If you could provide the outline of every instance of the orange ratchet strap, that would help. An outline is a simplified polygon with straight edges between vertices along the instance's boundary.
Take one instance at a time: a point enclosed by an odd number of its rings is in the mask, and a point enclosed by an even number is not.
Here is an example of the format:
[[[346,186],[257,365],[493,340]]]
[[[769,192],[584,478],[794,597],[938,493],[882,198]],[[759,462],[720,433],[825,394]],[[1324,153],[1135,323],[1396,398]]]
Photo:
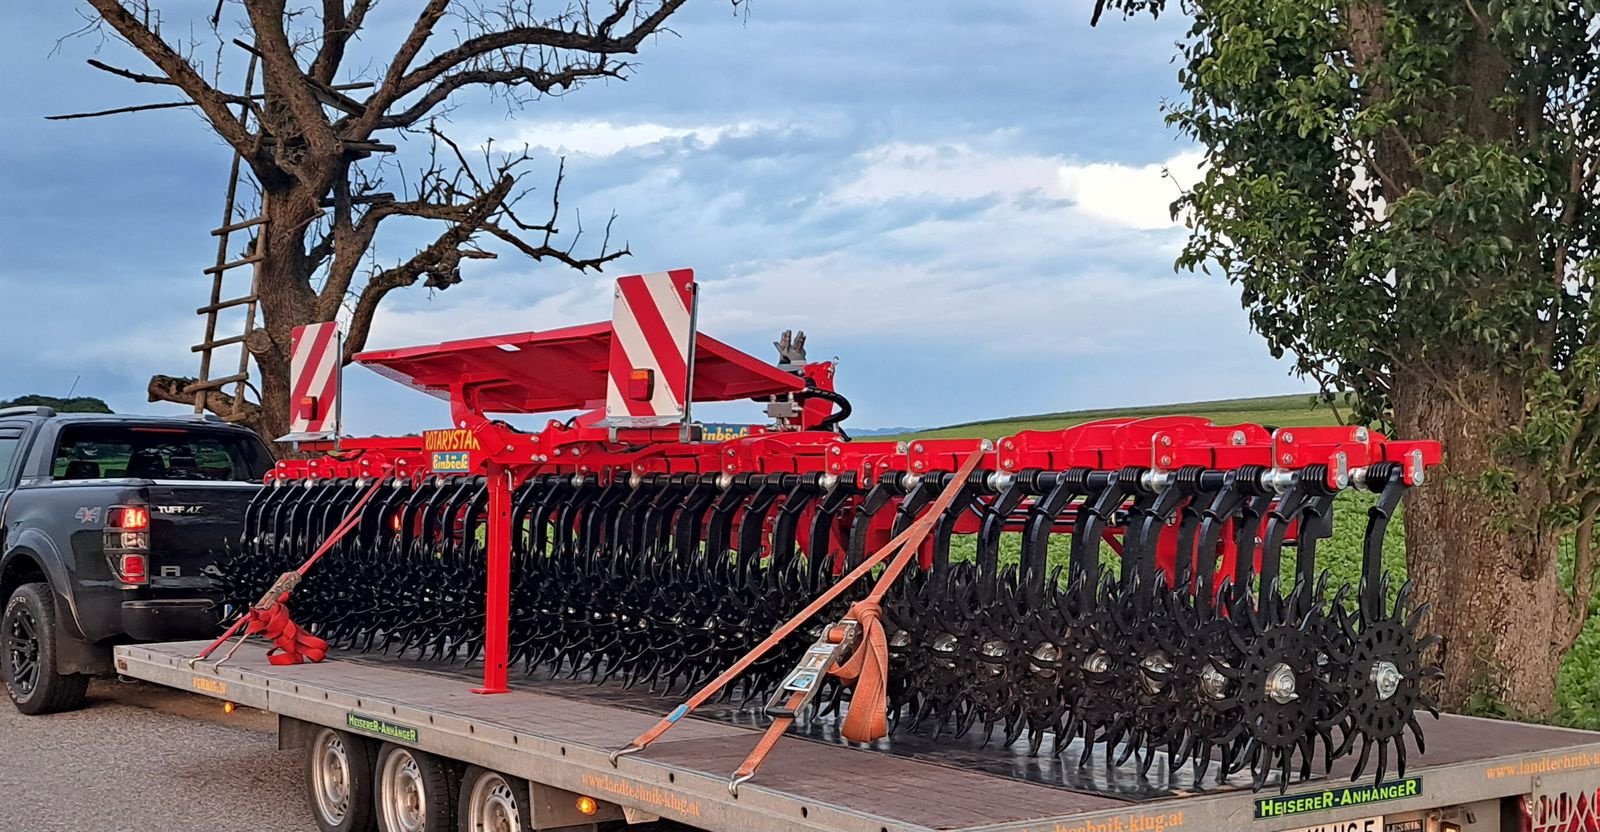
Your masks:
[[[886,559],[893,558],[868,597],[853,605],[845,620],[858,628],[859,638],[853,652],[843,663],[828,670],[847,684],[854,683],[855,692],[840,732],[851,741],[868,742],[887,735],[886,697],[888,676],[888,648],[881,620],[881,599],[910,562],[937,521],[948,508],[982,458],[982,451],[974,451],[921,517],[794,616],[733,665],[640,736],[609,755],[612,766],[617,766],[621,757],[641,752],[686,715],[710,700],[749,667]],[[739,785],[749,780],[778,740],[796,720],[792,713],[802,705],[807,694],[796,690],[787,700],[788,712],[776,717],[748,758],[734,774],[727,787],[736,797]],[[828,639],[835,644],[844,644],[850,625],[842,621],[829,629]]]

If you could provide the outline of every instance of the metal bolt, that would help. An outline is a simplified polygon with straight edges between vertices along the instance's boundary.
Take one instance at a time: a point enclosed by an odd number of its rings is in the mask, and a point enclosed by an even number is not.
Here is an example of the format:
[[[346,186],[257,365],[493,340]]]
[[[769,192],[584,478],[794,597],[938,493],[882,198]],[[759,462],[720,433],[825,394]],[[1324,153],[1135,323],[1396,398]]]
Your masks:
[[[1354,433],[1355,442],[1367,442],[1369,438],[1369,430],[1365,427],[1357,427]]]
[[[1007,469],[1014,469],[1016,466],[1016,461],[1011,459],[1006,459],[1003,463],[1003,467]]]
[[[1284,432],[1282,435],[1282,441],[1286,443],[1292,443],[1294,440],[1293,434],[1289,432]]]
[[[834,455],[838,455],[842,453],[841,446],[835,445],[830,447],[830,453]]]
[[[897,443],[896,448],[896,452],[900,454],[905,454],[908,450],[908,443],[902,441]]]
[[[1296,691],[1297,683],[1293,670],[1286,663],[1278,663],[1269,672],[1265,685],[1265,692],[1268,697],[1280,705],[1285,705],[1299,698]]]
[[[1231,444],[1237,446],[1241,446],[1247,443],[1247,437],[1244,431],[1240,430],[1236,430],[1231,434],[1230,439]]]
[[[1102,651],[1098,651],[1085,659],[1083,663],[1083,669],[1088,672],[1098,674],[1106,673],[1110,668],[1110,660],[1108,655]]]
[[[914,452],[918,453],[922,453],[924,449],[923,443],[917,442],[919,443],[914,443],[911,447]]]
[[[913,464],[913,469],[920,471],[926,467],[924,461],[918,459]]]
[[[1161,437],[1161,445],[1170,447],[1173,443],[1173,438],[1169,435],[1163,434]]]
[[[1163,467],[1169,467],[1172,463],[1172,457],[1168,455],[1163,455],[1160,459],[1160,465]]]
[[[1157,653],[1146,657],[1141,661],[1140,666],[1145,672],[1145,680],[1147,688],[1153,693],[1159,693],[1165,686],[1168,680],[1163,678],[1170,672],[1173,666],[1172,662],[1162,653]]]
[[[1374,664],[1370,672],[1369,676],[1377,691],[1378,698],[1383,701],[1387,701],[1395,696],[1397,692],[1404,675],[1395,664],[1384,659]]]
[[[1212,664],[1208,663],[1200,675],[1201,689],[1211,700],[1221,700],[1227,698],[1229,687],[1229,679]]]

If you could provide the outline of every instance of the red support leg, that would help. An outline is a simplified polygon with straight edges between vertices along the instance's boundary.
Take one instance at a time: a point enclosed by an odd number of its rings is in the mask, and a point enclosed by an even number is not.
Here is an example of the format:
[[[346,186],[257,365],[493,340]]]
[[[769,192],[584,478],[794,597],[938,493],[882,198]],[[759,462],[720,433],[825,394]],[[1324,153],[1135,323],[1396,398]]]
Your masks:
[[[483,686],[472,691],[479,694],[495,694],[508,692],[507,682],[511,542],[511,513],[512,491],[510,483],[510,472],[501,466],[491,465],[488,471],[487,584]]]

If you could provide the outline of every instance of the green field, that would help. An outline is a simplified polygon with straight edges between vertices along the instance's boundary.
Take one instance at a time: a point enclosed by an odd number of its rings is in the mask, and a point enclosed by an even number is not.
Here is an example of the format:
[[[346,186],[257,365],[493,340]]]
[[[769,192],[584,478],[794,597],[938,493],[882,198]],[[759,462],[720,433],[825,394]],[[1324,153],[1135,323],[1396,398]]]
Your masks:
[[[958,438],[967,437],[996,438],[1024,430],[1051,430],[1104,418],[1123,416],[1193,415],[1209,418],[1218,423],[1251,423],[1278,426],[1333,425],[1339,421],[1334,412],[1326,406],[1313,407],[1311,393],[1278,396],[1107,409],[1061,412],[965,423],[935,428],[906,435],[922,438]]]
[[[1324,406],[1313,407],[1310,394],[1292,395],[1034,415],[951,425],[898,437],[995,438],[1026,430],[1057,429],[1097,419],[1120,416],[1194,415],[1210,418],[1219,423],[1251,423],[1285,426],[1336,424],[1338,420],[1332,410]],[[1590,606],[1595,611],[1577,645],[1566,655],[1558,681],[1558,711],[1549,717],[1550,722],[1600,731],[1600,592]],[[1366,508],[1373,501],[1371,494],[1348,492],[1338,498],[1334,536],[1318,546],[1319,567],[1328,571],[1332,589],[1359,581]],[[1391,576],[1391,598],[1405,577],[1404,541],[1403,511],[1392,525],[1384,542],[1384,563]],[[1002,560],[1014,563],[1019,553],[1020,535],[1007,535],[1002,541]],[[1067,539],[1051,539],[1050,558],[1053,565],[1065,564]],[[971,557],[972,540],[955,540],[952,555]],[[1563,575],[1570,581],[1572,546],[1563,546]],[[1492,702],[1485,702],[1479,711],[1485,715],[1507,716]],[[1281,573],[1293,575],[1293,560],[1286,560]],[[1286,547],[1285,556],[1292,559],[1292,550]],[[1102,559],[1112,562],[1108,551]]]

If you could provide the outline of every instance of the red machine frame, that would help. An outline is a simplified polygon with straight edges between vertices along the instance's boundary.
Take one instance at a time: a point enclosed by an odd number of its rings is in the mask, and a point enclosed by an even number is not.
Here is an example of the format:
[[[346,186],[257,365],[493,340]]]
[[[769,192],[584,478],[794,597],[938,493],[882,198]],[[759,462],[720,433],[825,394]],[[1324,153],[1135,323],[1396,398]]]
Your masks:
[[[787,473],[852,478],[861,485],[955,469],[976,449],[984,452],[987,476],[1006,477],[1031,469],[1140,468],[1163,473],[1189,466],[1230,469],[1248,465],[1283,471],[1325,464],[1330,487],[1344,488],[1368,466],[1382,461],[1402,464],[1408,485],[1421,482],[1425,469],[1441,460],[1440,444],[1430,441],[1395,441],[1361,427],[1297,427],[1273,431],[1258,425],[1219,425],[1193,417],[1103,420],[1060,430],[1025,431],[996,440],[938,439],[851,441],[826,427],[834,409],[832,362],[774,366],[705,335],[696,335],[693,403],[794,397],[798,418],[722,442],[681,441],[677,428],[617,428],[601,424],[612,325],[604,323],[363,353],[355,360],[387,377],[450,402],[453,427],[408,437],[344,439],[341,455],[280,462],[266,480],[483,475],[488,482],[486,627],[484,681],[474,692],[489,694],[507,691],[512,495],[532,475],[553,473],[597,477],[601,483],[656,474],[736,475]],[[491,415],[544,413],[585,410],[567,421],[553,419],[537,432],[521,432]],[[1171,534],[1163,533],[1158,553],[1161,568],[1171,577],[1177,552]],[[1233,570],[1233,535],[1223,535],[1220,569]],[[891,516],[876,518],[872,543],[887,541]],[[302,445],[309,452],[333,452],[332,442]],[[974,532],[977,522],[969,514],[956,530]],[[841,552],[811,553],[811,542],[799,541],[808,553],[840,558]],[[925,568],[932,552],[922,552]]]

